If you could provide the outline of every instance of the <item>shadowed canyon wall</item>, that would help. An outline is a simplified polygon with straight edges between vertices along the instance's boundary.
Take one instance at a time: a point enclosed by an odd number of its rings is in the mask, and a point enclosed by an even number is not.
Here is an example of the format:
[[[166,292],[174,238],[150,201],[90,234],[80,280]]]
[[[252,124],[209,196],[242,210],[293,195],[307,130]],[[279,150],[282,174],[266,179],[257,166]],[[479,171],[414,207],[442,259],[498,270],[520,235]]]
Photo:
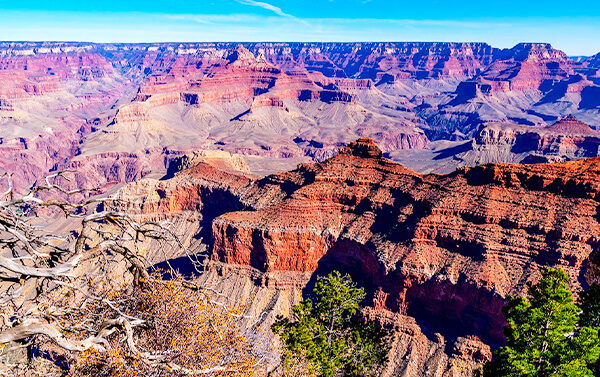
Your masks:
[[[540,165],[496,164],[460,169],[449,175],[422,175],[382,157],[382,151],[369,139],[361,139],[341,149],[336,156],[321,163],[300,165],[297,169],[256,180],[246,176],[229,157],[196,156],[177,163],[171,178],[161,180],[145,179],[121,189],[122,199],[149,198],[129,208],[132,213],[176,219],[190,212],[200,213],[203,218],[191,226],[196,234],[205,234],[210,226],[211,236],[202,238],[210,258],[204,278],[225,295],[249,303],[248,314],[269,312],[260,322],[266,330],[276,314],[285,314],[310,288],[318,276],[337,269],[349,273],[368,291],[365,314],[397,327],[398,332],[385,375],[422,376],[425,370],[436,376],[467,376],[474,367],[491,356],[490,349],[504,344],[502,308],[507,295],[525,294],[525,282],[537,279],[540,270],[549,266],[561,266],[570,275],[574,290],[598,280],[597,253],[600,230],[600,158]],[[219,212],[212,211],[209,203],[215,199],[233,204]]]

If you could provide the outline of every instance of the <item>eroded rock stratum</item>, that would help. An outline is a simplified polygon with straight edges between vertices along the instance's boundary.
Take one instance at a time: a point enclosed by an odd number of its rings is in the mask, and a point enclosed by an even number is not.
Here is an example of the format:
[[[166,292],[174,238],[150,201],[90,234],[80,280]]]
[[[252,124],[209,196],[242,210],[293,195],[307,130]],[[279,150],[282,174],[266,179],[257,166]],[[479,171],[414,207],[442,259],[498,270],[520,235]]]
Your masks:
[[[571,276],[574,289],[584,286],[600,278],[596,263],[600,229],[600,158],[539,165],[493,164],[460,169],[449,175],[419,174],[385,158],[371,139],[363,138],[341,149],[336,156],[321,163],[299,165],[297,169],[257,180],[231,168],[218,170],[216,160],[209,158],[192,167],[186,164],[169,179],[159,181],[145,180],[146,197],[155,199],[140,208],[146,214],[174,216],[190,209],[204,216],[196,231],[203,234],[211,259],[206,277],[227,294],[241,301],[253,297],[249,312],[286,313],[318,276],[335,269],[350,273],[369,292],[367,313],[397,326],[399,330],[386,373],[390,375],[421,376],[425,371],[436,376],[467,376],[476,365],[491,356],[490,350],[502,344],[504,322],[501,310],[507,296],[524,293],[525,283],[538,277],[542,268],[559,265]],[[234,204],[215,213],[215,198]],[[138,183],[125,188],[122,192],[141,187]]]

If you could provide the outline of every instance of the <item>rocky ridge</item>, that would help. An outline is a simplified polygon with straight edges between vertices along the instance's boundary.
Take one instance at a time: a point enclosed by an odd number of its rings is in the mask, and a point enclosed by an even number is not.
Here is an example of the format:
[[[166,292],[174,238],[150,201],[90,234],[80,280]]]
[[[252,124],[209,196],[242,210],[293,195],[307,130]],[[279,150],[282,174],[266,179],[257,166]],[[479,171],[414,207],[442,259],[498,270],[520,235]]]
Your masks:
[[[454,167],[463,166],[472,166],[499,161],[529,163],[557,162],[574,160],[585,157],[594,157],[599,155],[600,133],[573,117],[568,117],[553,124],[543,127],[533,127],[502,123],[493,123],[481,126],[471,142],[466,143],[459,147],[449,148],[445,151],[440,151],[437,158],[441,160],[454,160]]]
[[[591,68],[600,69],[600,53],[591,57],[585,61],[586,65]]]
[[[183,214],[198,213],[202,219],[186,228],[198,237],[210,252],[210,262],[204,278],[226,295],[239,298],[240,302],[256,296],[247,313],[270,312],[261,322],[266,329],[276,313],[286,313],[316,277],[334,269],[351,273],[369,292],[367,314],[399,328],[386,376],[419,376],[425,369],[437,376],[467,376],[474,366],[490,357],[490,349],[503,343],[501,309],[508,295],[523,294],[526,282],[538,278],[541,268],[560,265],[571,276],[574,288],[599,280],[596,251],[599,242],[598,201],[600,197],[600,159],[596,158],[570,162],[538,165],[491,164],[458,170],[450,175],[422,175],[382,157],[382,152],[372,140],[363,138],[342,148],[336,156],[321,163],[300,165],[293,171],[255,179],[238,170],[230,156],[217,162],[205,156],[186,157],[173,165],[171,177],[160,180],[145,179],[121,189],[122,198],[148,198],[126,210],[145,216],[182,218]],[[216,202],[232,206],[215,211]],[[218,164],[230,166],[225,170],[217,169]]]
[[[304,177],[304,183],[280,202],[259,210],[224,214],[213,221],[213,258],[230,266],[250,266],[266,274],[293,271],[314,276],[336,269],[350,272],[371,294],[372,314],[388,318],[390,313],[414,318],[421,329],[446,347],[447,358],[461,358],[449,349],[461,347],[462,342],[471,342],[473,353],[466,358],[472,363],[490,356],[483,344],[495,346],[503,342],[503,320],[500,310],[507,295],[524,294],[524,283],[537,277],[541,268],[559,265],[568,272],[576,286],[594,281],[599,277],[589,264],[598,246],[600,226],[597,215],[600,186],[600,160],[596,159],[561,164],[537,165],[488,165],[460,170],[447,176],[431,175],[423,176],[381,157],[381,152],[369,139],[362,139],[344,149],[335,157],[321,164],[300,167],[295,173]],[[387,371],[394,375],[416,375],[424,370],[426,360],[421,356],[410,360],[421,366],[411,373],[402,362]],[[452,361],[438,364],[436,368],[452,370]]]

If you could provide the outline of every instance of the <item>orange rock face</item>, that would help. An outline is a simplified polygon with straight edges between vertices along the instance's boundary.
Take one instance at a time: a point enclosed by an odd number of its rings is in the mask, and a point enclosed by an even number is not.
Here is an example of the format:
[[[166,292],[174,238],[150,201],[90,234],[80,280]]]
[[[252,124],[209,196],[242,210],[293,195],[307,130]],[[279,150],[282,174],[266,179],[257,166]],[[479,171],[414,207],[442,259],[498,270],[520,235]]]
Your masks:
[[[421,175],[381,157],[381,151],[368,139],[362,139],[344,148],[336,157],[319,164],[300,166],[296,171],[269,178],[288,188],[286,197],[254,211],[227,213],[213,220],[213,258],[229,264],[251,266],[264,272],[293,271],[321,274],[333,269],[351,272],[362,284],[370,289],[373,305],[377,308],[412,316],[446,336],[475,336],[492,345],[503,343],[503,318],[500,310],[507,295],[524,294],[524,283],[537,277],[541,268],[560,265],[571,276],[574,287],[588,283],[598,278],[589,261],[600,240],[598,213],[600,194],[600,159],[545,165],[512,165],[494,164],[459,170],[449,175]],[[250,195],[262,195],[260,188]]]
[[[419,377],[426,369],[455,376],[469,376],[474,367],[491,358],[491,350],[504,342],[502,308],[508,295],[525,294],[525,282],[538,278],[540,270],[549,266],[561,266],[570,276],[575,289],[600,279],[600,260],[595,252],[600,244],[600,158],[541,165],[493,164],[461,169],[449,175],[421,175],[382,157],[382,151],[369,138],[362,138],[340,149],[336,156],[321,163],[299,165],[297,169],[257,180],[243,173],[244,164],[233,156],[212,152],[188,154],[173,161],[165,179],[136,181],[119,192],[118,198],[127,212],[157,219],[170,218],[176,226],[186,226],[187,234],[208,246],[219,279],[234,279],[235,274],[251,274],[255,290],[273,290],[273,301],[290,300],[288,289],[312,284],[317,276],[336,270],[350,273],[368,291],[365,314],[395,325],[398,333],[384,376]],[[232,294],[248,291],[238,283],[223,288]],[[582,134],[590,132],[579,123],[568,128]],[[271,311],[270,300],[266,300],[259,309]],[[565,127],[575,120],[567,119],[556,128]]]

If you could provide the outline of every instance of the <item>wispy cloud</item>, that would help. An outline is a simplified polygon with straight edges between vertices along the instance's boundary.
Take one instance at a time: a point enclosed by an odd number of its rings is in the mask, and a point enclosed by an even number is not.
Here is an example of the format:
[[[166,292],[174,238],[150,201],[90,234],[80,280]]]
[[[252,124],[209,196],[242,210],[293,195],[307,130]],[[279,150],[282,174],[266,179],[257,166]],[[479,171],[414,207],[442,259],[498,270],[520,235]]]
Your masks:
[[[229,41],[233,42],[252,41],[292,42],[312,41],[317,42],[408,41],[486,42],[496,47],[510,47],[524,40],[546,41],[571,55],[592,55],[598,53],[600,44],[595,36],[600,35],[600,17],[576,19],[566,17],[558,19],[524,17],[518,18],[499,17],[452,19],[391,19],[382,14],[383,19],[369,18],[367,13],[363,18],[294,18],[292,8],[283,7],[282,15],[276,12],[239,4],[250,0],[235,0],[236,6],[227,8],[228,13],[175,13],[105,12],[41,11],[32,12],[0,10],[0,33],[5,40],[81,40],[101,42]],[[256,3],[263,1],[271,2],[277,0],[252,0]],[[309,23],[311,27],[302,27],[302,23]],[[255,8],[261,12],[252,12]],[[285,12],[290,11],[292,16]]]
[[[241,4],[259,7],[264,9],[269,10],[282,17],[297,18],[293,16],[282,11],[282,9],[276,6],[263,2],[252,0],[236,0],[237,2]]]
[[[251,14],[247,14],[243,13],[239,14],[163,14],[163,17],[171,20],[182,21],[190,21],[209,25],[217,23],[246,22],[255,22],[259,20],[276,19],[284,19],[291,20],[308,25],[307,21],[290,14],[284,12],[281,8],[268,3],[252,0],[234,0],[241,4],[257,7],[268,10],[276,14],[272,16],[262,16]]]
[[[478,28],[501,27],[510,27],[514,24],[509,22],[485,21],[472,21],[450,20],[407,19],[393,19],[357,18],[311,18],[310,21],[314,23],[334,23],[352,25],[362,24],[375,25],[380,25],[387,24],[401,26],[433,26],[440,27],[463,28]]]
[[[275,22],[282,19],[279,17],[304,22],[309,22],[313,25],[332,25],[336,24],[343,25],[377,25],[382,26],[386,24],[400,26],[422,26],[458,28],[468,28],[466,29],[497,27],[511,27],[515,24],[510,22],[488,21],[439,20],[419,19],[389,19],[383,18],[379,19],[369,18],[318,18],[300,19],[292,15],[282,12],[277,14],[281,17],[270,16],[262,16],[250,14],[233,14],[225,15],[203,14],[165,14],[162,16],[170,20],[183,21],[191,21],[203,24],[230,23],[235,22],[250,23],[260,21],[268,21]],[[245,3],[250,0],[235,0],[241,3]]]
[[[213,23],[207,20],[202,16],[194,15],[165,15],[165,19],[166,18],[170,20],[183,21],[191,21],[203,24],[211,24]]]
[[[281,8],[265,2],[252,0],[235,0],[240,4],[258,7],[271,11],[277,15],[285,18],[292,19],[296,21],[300,22],[307,25],[309,24],[305,20],[284,12]]]
[[[253,15],[245,14],[214,15],[210,14],[165,14],[162,16],[169,20],[184,21],[190,21],[202,24],[208,24],[238,22],[255,22],[261,18]]]

